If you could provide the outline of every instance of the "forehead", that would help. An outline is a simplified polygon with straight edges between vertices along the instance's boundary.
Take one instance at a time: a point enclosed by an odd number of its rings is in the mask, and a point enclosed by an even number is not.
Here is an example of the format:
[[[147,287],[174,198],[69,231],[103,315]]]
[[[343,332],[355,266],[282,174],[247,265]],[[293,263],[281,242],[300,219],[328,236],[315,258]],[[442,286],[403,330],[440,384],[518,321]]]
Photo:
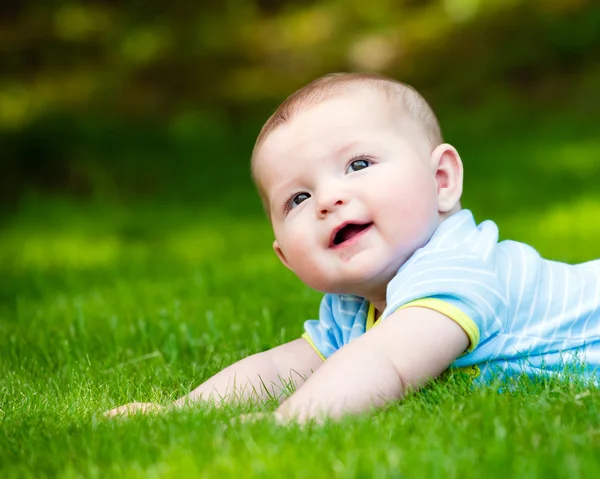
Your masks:
[[[361,89],[336,95],[317,104],[301,110],[287,122],[278,126],[268,135],[255,153],[253,166],[256,179],[261,183],[260,187],[268,193],[270,176],[282,177],[297,161],[316,158],[340,151],[365,138],[375,139],[391,129],[398,129],[399,107],[394,107],[382,92]],[[269,175],[274,170],[278,170],[277,175]]]
[[[300,106],[296,113],[285,123],[278,126],[268,135],[263,144],[265,151],[276,150],[286,147],[291,142],[305,145],[307,140],[318,138],[321,142],[329,138],[335,139],[329,135],[334,132],[339,135],[349,128],[384,128],[394,123],[394,114],[400,108],[392,108],[390,100],[379,90],[363,88],[355,88],[342,92],[338,92],[314,105]]]

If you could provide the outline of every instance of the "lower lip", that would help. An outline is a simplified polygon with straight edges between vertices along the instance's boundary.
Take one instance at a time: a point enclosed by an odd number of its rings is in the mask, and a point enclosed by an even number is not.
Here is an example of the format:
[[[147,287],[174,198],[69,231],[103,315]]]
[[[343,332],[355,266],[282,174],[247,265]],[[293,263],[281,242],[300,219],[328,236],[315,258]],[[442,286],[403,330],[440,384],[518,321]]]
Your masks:
[[[348,247],[353,245],[365,234],[372,228],[373,224],[370,224],[369,226],[365,228],[348,240],[336,245],[333,245],[329,248],[334,249],[340,249]]]

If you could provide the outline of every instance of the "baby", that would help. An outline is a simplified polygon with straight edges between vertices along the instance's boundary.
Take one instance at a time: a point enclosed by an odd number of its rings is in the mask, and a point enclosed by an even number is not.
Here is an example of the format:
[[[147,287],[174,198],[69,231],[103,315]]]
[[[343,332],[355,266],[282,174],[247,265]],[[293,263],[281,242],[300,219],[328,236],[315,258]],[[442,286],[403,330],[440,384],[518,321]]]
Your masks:
[[[318,320],[307,320],[302,338],[246,358],[226,368],[172,405],[177,406],[200,400],[218,405],[231,400],[247,401],[276,396],[284,401],[276,412],[278,418],[302,421],[362,412],[402,398],[407,389],[417,389],[451,367],[464,369],[481,383],[494,377],[525,374],[566,375],[577,365],[577,373],[597,383],[600,373],[600,260],[574,266],[542,259],[532,247],[513,241],[498,242],[498,228],[489,220],[477,225],[470,211],[461,209],[463,166],[456,148],[443,142],[436,116],[425,100],[411,87],[374,74],[332,74],[316,80],[290,96],[267,121],[258,138],[252,156],[252,173],[275,232],[273,247],[281,262],[312,288],[324,292]],[[160,406],[134,402],[109,411],[109,415],[151,410]],[[283,392],[291,380],[297,390],[287,398]]]

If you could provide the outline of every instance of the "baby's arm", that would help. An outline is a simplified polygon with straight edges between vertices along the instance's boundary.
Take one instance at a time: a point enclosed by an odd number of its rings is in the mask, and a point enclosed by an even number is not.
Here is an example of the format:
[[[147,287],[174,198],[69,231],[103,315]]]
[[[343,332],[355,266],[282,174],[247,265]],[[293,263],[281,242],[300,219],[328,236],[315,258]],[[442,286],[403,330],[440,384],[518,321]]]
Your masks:
[[[224,369],[206,381],[187,395],[175,401],[170,407],[180,407],[199,401],[210,402],[217,407],[228,402],[237,401],[242,402],[256,400],[265,400],[270,397],[282,398],[290,380],[297,389],[323,362],[305,339],[297,339],[274,348],[245,358]],[[148,412],[158,410],[160,406],[149,403],[131,403],[108,411],[104,414],[109,416],[139,412]]]
[[[432,378],[439,376],[469,345],[468,336],[460,326],[439,312],[419,307],[411,307],[396,312],[359,338],[337,351],[323,365],[307,382],[281,405],[277,412],[283,419],[292,418],[301,422],[325,416],[336,418],[348,413],[359,413],[403,397],[408,388],[415,389],[420,387]]]
[[[305,339],[297,339],[274,348],[245,358],[224,369],[209,379],[187,395],[175,401],[174,405],[179,406],[199,400],[214,402],[218,406],[221,402],[238,401],[243,402],[256,399],[263,400],[273,397],[281,398],[289,382],[293,381],[295,389],[299,387],[323,362]]]

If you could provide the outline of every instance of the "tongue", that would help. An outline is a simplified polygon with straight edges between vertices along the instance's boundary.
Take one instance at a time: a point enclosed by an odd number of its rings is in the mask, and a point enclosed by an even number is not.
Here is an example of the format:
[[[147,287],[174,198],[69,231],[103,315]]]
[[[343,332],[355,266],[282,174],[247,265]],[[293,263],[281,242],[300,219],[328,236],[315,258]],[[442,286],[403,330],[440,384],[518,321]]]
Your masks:
[[[365,229],[369,225],[363,225],[351,224],[346,226],[341,230],[339,232],[336,238],[336,243],[339,244],[346,241],[350,239]]]

